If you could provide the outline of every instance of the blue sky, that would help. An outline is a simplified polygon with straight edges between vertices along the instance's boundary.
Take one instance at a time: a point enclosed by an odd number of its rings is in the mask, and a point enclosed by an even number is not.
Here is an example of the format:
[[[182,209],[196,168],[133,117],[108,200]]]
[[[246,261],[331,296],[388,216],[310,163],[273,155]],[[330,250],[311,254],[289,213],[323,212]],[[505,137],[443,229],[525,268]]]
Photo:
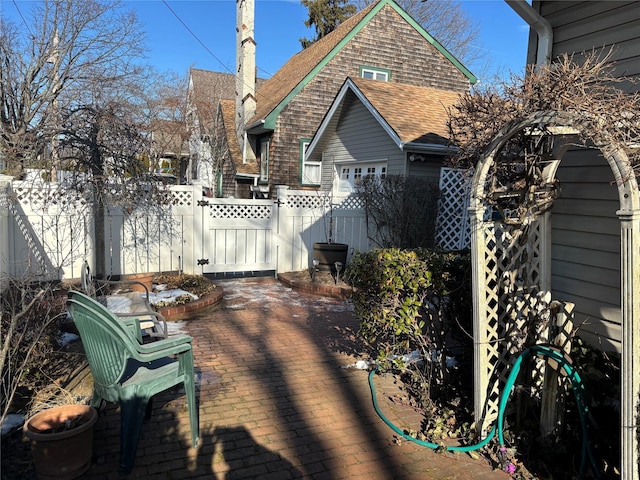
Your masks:
[[[190,67],[219,71],[233,72],[235,60],[235,0],[165,0],[125,0],[125,5],[135,9],[147,35],[148,61],[161,71],[171,70],[185,75]],[[480,31],[478,43],[472,46],[486,53],[485,60],[480,64],[465,65],[485,83],[489,83],[492,75],[508,76],[509,70],[521,74],[525,64],[528,35],[528,25],[502,0],[466,0],[461,2],[471,19],[478,24]],[[258,74],[266,79],[279,68],[294,54],[300,50],[299,37],[313,37],[313,31],[306,28],[303,23],[307,18],[307,9],[295,0],[255,0],[257,55]],[[2,4],[2,14],[19,21],[16,5],[26,17],[33,0],[0,0]]]

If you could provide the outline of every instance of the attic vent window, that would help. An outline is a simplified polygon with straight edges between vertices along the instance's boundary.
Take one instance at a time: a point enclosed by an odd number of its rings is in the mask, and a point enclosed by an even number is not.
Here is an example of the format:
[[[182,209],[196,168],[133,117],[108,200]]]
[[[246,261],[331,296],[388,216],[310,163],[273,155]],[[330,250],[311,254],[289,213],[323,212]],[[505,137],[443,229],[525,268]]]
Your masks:
[[[361,78],[377,80],[382,81],[389,81],[390,74],[390,70],[375,67],[361,66],[360,69],[360,76]]]

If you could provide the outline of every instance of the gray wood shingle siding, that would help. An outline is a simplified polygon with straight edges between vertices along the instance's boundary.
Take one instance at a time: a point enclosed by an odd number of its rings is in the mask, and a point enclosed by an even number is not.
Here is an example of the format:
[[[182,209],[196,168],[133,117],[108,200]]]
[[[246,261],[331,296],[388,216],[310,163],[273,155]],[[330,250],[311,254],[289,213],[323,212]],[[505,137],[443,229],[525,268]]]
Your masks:
[[[640,4],[636,1],[585,1],[577,2],[555,1],[553,2],[543,2],[539,11],[553,26],[554,43],[552,53],[554,58],[561,54],[605,49],[607,51],[614,46],[615,71],[617,75],[640,76]],[[529,63],[535,61],[531,50],[528,57]],[[539,8],[537,0],[533,6]]]

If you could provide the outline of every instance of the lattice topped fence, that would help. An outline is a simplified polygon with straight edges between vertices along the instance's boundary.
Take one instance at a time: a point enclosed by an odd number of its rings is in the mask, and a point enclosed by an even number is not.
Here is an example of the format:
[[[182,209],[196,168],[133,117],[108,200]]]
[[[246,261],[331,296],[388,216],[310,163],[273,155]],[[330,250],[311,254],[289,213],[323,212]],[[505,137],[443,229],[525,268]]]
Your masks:
[[[364,202],[362,198],[356,195],[350,194],[332,194],[325,192],[307,191],[296,190],[292,191],[287,191],[286,198],[286,206],[290,208],[305,209],[328,209],[332,208],[346,210],[360,210],[364,209]]]
[[[223,239],[220,232],[227,231],[224,238],[237,243],[240,228],[267,232],[277,220],[279,228],[270,234],[277,236],[268,246],[277,252],[278,268],[287,271],[307,268],[313,243],[328,241],[330,229],[333,242],[348,243],[350,255],[373,247],[364,209],[364,201],[360,196],[304,190],[279,189],[284,193],[277,200],[219,199],[204,197],[200,187],[180,185],[167,188],[167,204],[132,209],[120,207],[116,201],[106,206],[107,275],[120,275],[145,271],[164,271],[204,264],[210,255],[206,252],[212,240],[206,236],[215,233],[217,245]],[[7,206],[13,205],[5,240],[12,264],[3,266],[4,273],[23,270],[26,265],[37,266],[40,271],[52,271],[64,278],[75,278],[79,273],[83,261],[92,257],[94,240],[92,212],[87,191],[68,190],[56,183],[9,181],[9,196],[5,198]],[[440,204],[440,217],[447,220],[442,222],[443,238],[451,239],[459,232],[467,232],[468,215],[464,212],[466,200],[451,198],[465,193],[466,189],[454,189],[455,181],[445,179],[441,184],[450,186],[445,194],[448,200]],[[454,179],[457,174],[445,169],[443,175]],[[464,241],[468,246],[468,232]]]

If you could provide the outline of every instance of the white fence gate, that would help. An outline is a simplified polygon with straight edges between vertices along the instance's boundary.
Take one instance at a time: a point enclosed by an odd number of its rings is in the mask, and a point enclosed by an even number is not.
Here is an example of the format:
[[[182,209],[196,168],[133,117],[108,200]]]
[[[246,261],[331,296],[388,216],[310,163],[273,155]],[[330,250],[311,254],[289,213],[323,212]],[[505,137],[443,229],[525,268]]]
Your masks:
[[[196,259],[197,265],[202,267],[203,273],[251,272],[277,270],[277,238],[275,234],[277,223],[276,209],[273,200],[249,200],[205,199],[197,203],[203,211],[202,248],[202,258]]]

